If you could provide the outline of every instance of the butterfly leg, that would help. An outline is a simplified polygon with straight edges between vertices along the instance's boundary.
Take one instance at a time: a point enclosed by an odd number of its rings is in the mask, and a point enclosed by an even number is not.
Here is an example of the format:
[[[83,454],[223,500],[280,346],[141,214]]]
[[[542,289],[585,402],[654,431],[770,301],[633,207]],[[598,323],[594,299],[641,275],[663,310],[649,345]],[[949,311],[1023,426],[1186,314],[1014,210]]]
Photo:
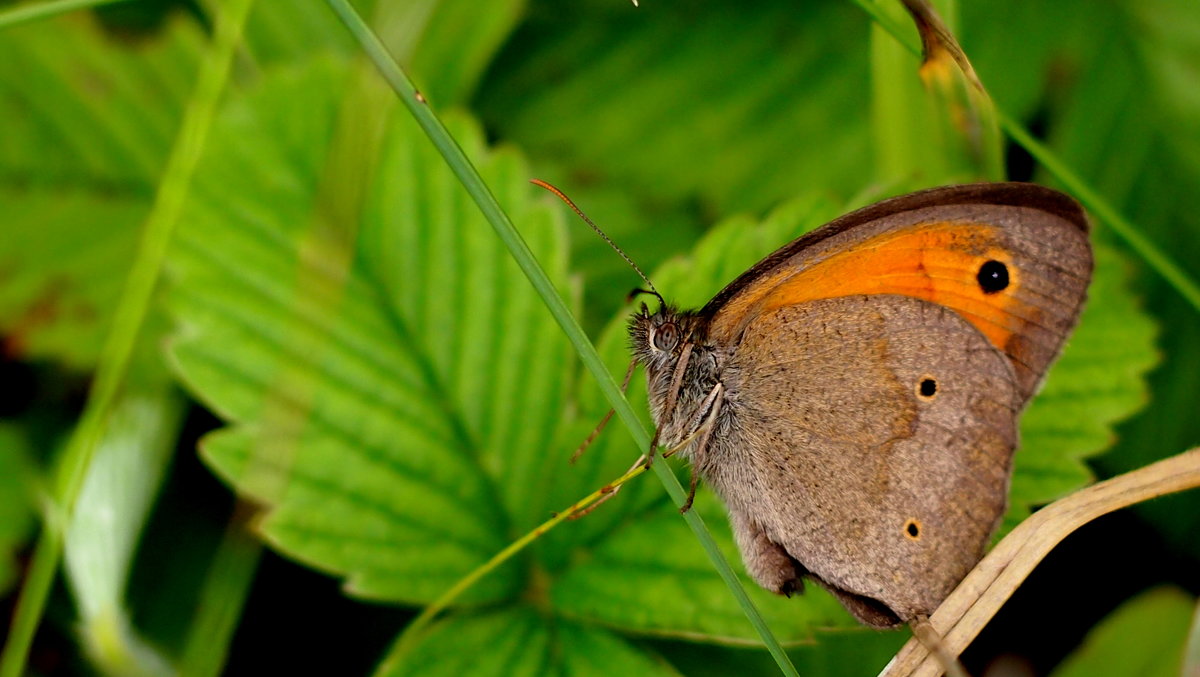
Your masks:
[[[579,519],[589,514],[601,505],[614,497],[617,493],[624,485],[620,484],[615,486],[609,485],[605,488],[601,488],[602,496],[590,505],[571,514],[569,519],[574,520]],[[645,462],[645,455],[642,455],[625,473],[629,473],[640,465]]]
[[[698,476],[695,465],[693,464],[690,471],[690,476],[689,491],[686,499],[684,505],[679,508],[680,514],[685,514],[691,509],[698,486]]]
[[[688,343],[683,346],[674,371],[664,410],[668,412],[673,412],[678,402],[678,398],[686,368],[693,350],[693,344]],[[662,427],[657,430],[654,439],[645,457],[647,469],[651,467],[657,448],[657,440]],[[674,453],[688,444],[689,439],[668,452],[664,452],[664,458]]]
[[[793,592],[803,592],[802,574],[803,569],[782,547],[770,540],[765,532],[752,518],[730,507],[731,524],[747,571],[763,588],[790,597]]]
[[[570,457],[570,461],[573,465],[582,454],[592,443],[604,429],[614,414],[614,410],[610,408],[588,437],[576,449]],[[626,392],[630,381],[637,365],[636,360],[630,362],[623,380],[620,387],[622,393]]]
[[[684,504],[680,508],[680,513],[685,514],[692,506],[698,485],[698,478],[697,467],[703,463],[719,411],[724,400],[724,388],[721,383],[717,383],[698,409],[698,413],[703,414],[704,410],[709,408],[709,413],[693,434],[680,446],[670,451],[673,453],[687,444],[699,432],[700,437],[692,453],[689,492]],[[664,453],[664,457],[669,454]]]
[[[708,440],[724,399],[724,385],[718,382],[697,408],[694,417],[688,427],[691,431],[679,444],[663,452],[662,457],[668,458],[685,449],[700,436],[701,440],[696,448],[707,447]]]
[[[649,450],[641,455],[634,465],[644,464],[647,469],[650,469],[655,452],[658,446],[661,432],[661,427],[657,427],[649,445]],[[675,451],[669,450],[664,454],[667,456],[671,455]]]
[[[693,423],[694,430],[678,445],[663,452],[663,457],[667,458],[688,446],[699,436],[700,440],[694,453],[690,490],[684,505],[680,509],[681,514],[687,512],[691,507],[697,487],[697,476],[695,472],[695,461],[707,446],[715,421],[723,401],[724,385],[717,383],[698,409],[698,416],[703,415],[706,410],[710,410],[702,422]],[[649,452],[643,455],[631,466],[630,471],[644,463],[646,468],[650,467],[654,451],[658,445],[660,427],[652,439]],[[617,486],[592,505],[572,515],[571,520],[583,517],[614,496],[621,486]]]

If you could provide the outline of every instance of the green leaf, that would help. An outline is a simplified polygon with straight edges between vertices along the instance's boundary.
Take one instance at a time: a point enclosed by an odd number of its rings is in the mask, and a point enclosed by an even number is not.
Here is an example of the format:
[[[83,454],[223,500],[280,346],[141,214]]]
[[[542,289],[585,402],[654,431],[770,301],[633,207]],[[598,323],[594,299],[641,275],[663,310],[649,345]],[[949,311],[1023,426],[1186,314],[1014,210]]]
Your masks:
[[[0,423],[0,593],[6,592],[16,579],[18,568],[14,557],[17,549],[25,543],[34,524],[33,498],[31,490],[33,471],[29,445],[21,429],[10,423]]]
[[[613,674],[676,677],[681,674],[660,658],[630,644],[616,635],[597,627],[560,621],[553,629],[557,633],[559,645],[570,648],[562,654],[563,676],[600,677]],[[729,598],[727,590],[723,589],[718,592],[724,597]],[[780,669],[772,660],[772,668],[775,673]]]
[[[33,359],[54,359],[81,369],[91,368],[97,359],[153,190],[174,135],[205,39],[203,28],[190,15],[176,11],[157,33],[133,42],[104,31],[91,13],[79,12],[60,18],[7,29],[0,44],[0,119],[5,120],[5,133],[0,136],[0,196],[6,207],[0,217],[0,309],[0,329],[16,355]],[[468,0],[436,2],[414,52],[414,67],[443,102],[463,100],[519,15],[522,0],[494,3],[487,13]],[[323,3],[262,3],[256,5],[246,48],[263,64],[324,51],[351,53],[351,41]],[[471,33],[464,50],[462,31]]]
[[[257,92],[232,103],[215,131],[171,260],[176,279],[171,302],[182,329],[172,351],[180,377],[202,399],[234,424],[204,441],[204,457],[229,483],[271,507],[260,528],[273,545],[286,554],[348,579],[349,591],[366,598],[427,602],[504,546],[542,514],[539,487],[563,407],[573,355],[564,337],[432,147],[405,114],[387,117],[383,144],[358,150],[360,166],[372,167],[353,252],[339,252],[347,224],[323,222],[327,184],[341,178],[322,173],[322,160],[331,152],[337,98],[346,86],[345,69],[332,61],[314,61],[299,69],[266,73]],[[458,117],[450,125],[553,278],[566,290],[565,239],[555,212],[532,200],[524,164],[512,151],[488,152],[478,128]],[[511,597],[521,577],[511,564],[469,591],[464,602]],[[286,115],[291,123],[281,129],[274,121]]]
[[[341,26],[331,19],[329,8],[320,2],[276,3],[255,3],[248,21],[245,34],[246,48],[261,65],[268,65],[301,60],[326,51],[346,55],[353,55],[357,48],[352,39]],[[363,0],[359,4],[363,12],[370,12],[378,2],[374,0]]]
[[[606,539],[587,549],[574,552],[574,563],[552,587],[553,606],[565,616],[641,633],[729,644],[758,645],[762,643],[725,589],[725,585],[708,563],[701,549],[680,521],[673,507],[658,506],[612,530]],[[742,583],[780,641],[790,645],[813,640],[813,628],[826,628],[853,623],[833,598],[811,585],[800,598],[784,599],[760,588],[750,577],[741,572]],[[716,498],[707,491],[697,496],[696,510],[700,511],[729,562],[740,561],[724,512]]]
[[[871,675],[879,673],[909,637],[906,632],[882,632],[860,626],[823,632],[818,635],[818,643],[789,649],[788,654],[800,675]],[[685,674],[691,677],[716,677],[730,674],[773,676],[779,672],[766,651],[741,647],[730,647],[678,641],[661,641],[653,643],[654,648]]]
[[[660,201],[699,198],[723,215],[737,209],[766,209],[801,187],[850,193],[861,186],[864,167],[868,167],[866,65],[865,51],[857,46],[865,35],[866,19],[848,3],[757,3],[741,6],[709,2],[684,7],[663,3],[631,13],[620,8],[590,10],[572,5],[533,15],[519,35],[498,58],[501,65],[483,85],[479,105],[487,122],[537,157],[566,162],[591,180],[614,181],[630,194]]]
[[[386,666],[375,675],[463,675],[507,677],[558,675],[565,677],[588,677],[604,675],[659,675],[667,677],[679,674],[667,664],[602,629],[550,619],[524,607],[513,607],[504,610],[477,614],[458,614],[432,627],[429,636],[401,665]]]
[[[1194,675],[1200,672],[1200,599],[1195,602],[1190,628],[1183,652],[1183,656],[1181,672],[1182,675]]]
[[[57,359],[74,367],[87,368],[95,364],[124,280],[123,274],[136,243],[136,223],[144,216],[147,205],[138,199],[102,196],[84,191],[45,189],[16,190],[0,188],[0,198],[6,205],[0,224],[6,235],[0,243],[0,328],[13,355],[28,359]],[[107,233],[100,238],[82,236],[83,231]]]
[[[156,37],[136,43],[122,43],[99,28],[90,13],[77,13],[54,20],[34,23],[6,31],[0,52],[0,111],[8,124],[0,148],[0,162],[9,186],[48,184],[61,189],[66,186],[101,194],[135,194],[147,200],[173,139],[194,68],[206,40],[197,22],[178,14]],[[97,231],[82,228],[81,232],[94,236]]]
[[[1061,663],[1053,673],[1053,677],[1080,677],[1096,675],[1138,675],[1142,677],[1175,677],[1181,674],[1183,649],[1196,600],[1179,588],[1159,587],[1145,592],[1127,601],[1092,629],[1079,647]]]
[[[99,29],[86,13],[9,29],[0,43],[0,115],[7,123],[0,142],[0,194],[6,207],[0,215],[0,281],[0,332],[7,334],[15,355],[32,359],[55,359],[82,370],[94,366],[120,292],[154,185],[173,135],[191,74],[205,39],[195,22],[177,17],[156,37],[134,45],[122,45]]]
[[[488,3],[488,11],[480,12],[478,3],[468,0],[422,0],[418,2],[366,0],[354,4],[391,51],[418,81],[427,99],[439,108],[462,104],[472,92],[484,70],[523,14],[525,0],[506,0]],[[248,48],[265,65],[301,61],[323,51],[351,57],[359,54],[359,46],[323,2],[284,3],[263,2],[256,5],[250,20],[247,38]]]
[[[488,675],[520,677],[536,677],[549,672],[551,638],[546,626],[536,614],[529,610],[511,608],[502,611],[484,614],[458,615],[440,623],[430,630],[429,636],[407,658],[403,663],[392,668],[377,671],[376,675]],[[465,646],[473,649],[464,651]]]

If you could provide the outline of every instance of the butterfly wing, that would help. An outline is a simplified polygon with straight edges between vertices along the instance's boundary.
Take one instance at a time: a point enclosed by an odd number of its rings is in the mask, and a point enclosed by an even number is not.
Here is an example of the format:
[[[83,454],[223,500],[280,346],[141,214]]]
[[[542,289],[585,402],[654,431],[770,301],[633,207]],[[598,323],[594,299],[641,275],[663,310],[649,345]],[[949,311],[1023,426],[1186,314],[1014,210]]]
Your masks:
[[[1084,217],[1072,200],[1052,191],[1022,184],[989,184],[935,190],[886,202],[844,217],[780,250],[726,288],[708,307],[710,340],[728,351],[723,377],[728,396],[711,449],[698,460],[701,471],[728,504],[749,571],[769,589],[789,590],[781,560],[832,590],[863,622],[884,626],[932,612],[980,556],[1005,507],[1017,417],[1077,319],[1092,267]]]
[[[845,216],[781,248],[731,283],[709,303],[700,314],[711,317],[710,336],[716,344],[735,345],[748,324],[774,309],[820,299],[856,295],[898,294],[922,299],[953,309],[973,325],[1013,363],[1024,399],[1029,399],[1078,317],[1093,267],[1085,214],[1069,196],[1033,184],[999,183],[939,188],[888,200]]]
[[[900,295],[885,303],[868,296],[826,299],[779,309],[751,324],[725,370],[726,404],[721,413],[730,429],[703,456],[701,471],[724,499],[735,519],[780,549],[844,600],[878,604],[883,621],[856,613],[872,625],[888,625],[931,611],[977,560],[1004,510],[1020,395],[1012,368],[974,327],[949,309]],[[767,586],[778,590],[782,581],[766,582]]]

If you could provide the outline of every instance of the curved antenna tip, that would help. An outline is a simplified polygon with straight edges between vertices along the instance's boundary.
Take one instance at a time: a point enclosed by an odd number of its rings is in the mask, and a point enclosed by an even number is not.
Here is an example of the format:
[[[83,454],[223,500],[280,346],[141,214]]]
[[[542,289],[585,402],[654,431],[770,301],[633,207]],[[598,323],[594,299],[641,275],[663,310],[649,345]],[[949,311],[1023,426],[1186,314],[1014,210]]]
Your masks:
[[[566,204],[627,262],[649,287],[651,293],[666,305],[661,296],[649,279],[631,258],[610,238],[568,197],[558,188],[547,182],[533,177],[529,182],[545,189],[554,194]]]

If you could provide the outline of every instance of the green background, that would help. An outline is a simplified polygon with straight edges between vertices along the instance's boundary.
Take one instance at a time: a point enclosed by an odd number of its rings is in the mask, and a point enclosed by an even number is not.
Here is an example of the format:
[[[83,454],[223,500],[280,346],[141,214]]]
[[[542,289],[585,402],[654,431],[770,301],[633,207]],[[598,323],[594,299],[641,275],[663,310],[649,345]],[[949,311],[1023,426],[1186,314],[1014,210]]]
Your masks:
[[[564,337],[454,177],[322,1],[257,3],[164,261],[164,276],[67,534],[66,570],[33,646],[32,672],[169,674],[188,662],[189,628],[204,603],[245,603],[223,671],[371,673],[420,607],[523,533],[622,472],[639,452],[617,423],[572,467],[565,460],[607,408]],[[577,1],[356,2],[473,161],[618,378],[627,362],[625,294],[640,282],[623,261],[529,178],[557,183],[679,304],[694,308],[774,248],[854,207],[911,189],[981,178],[976,164],[945,141],[916,73],[919,64],[850,2]],[[44,494],[83,404],[211,32],[211,4],[136,1],[0,29],[0,593],[9,607],[18,593]],[[562,526],[469,589],[400,662],[378,670],[398,674],[777,674],[777,669],[657,482],[640,476],[594,514]],[[1190,275],[1200,248],[1200,7],[1193,0],[1021,2],[940,3],[997,106],[1023,123]],[[1006,528],[1070,490],[1183,451],[1200,439],[1195,393],[1200,392],[1200,313],[1104,223],[1096,223],[1097,271],[1082,323],[1024,419]],[[996,661],[1020,661],[1038,674],[1177,674],[1200,587],[1200,493],[1157,499],[1087,526],[1050,555],[963,658],[974,674]],[[719,502],[703,489],[696,506],[801,674],[876,674],[908,635],[863,630],[820,590],[789,600],[768,596],[743,575]],[[248,587],[219,588],[222,534],[247,527],[267,547]],[[1060,185],[1014,143],[1003,148],[1008,178]],[[629,398],[645,412],[640,376]]]

